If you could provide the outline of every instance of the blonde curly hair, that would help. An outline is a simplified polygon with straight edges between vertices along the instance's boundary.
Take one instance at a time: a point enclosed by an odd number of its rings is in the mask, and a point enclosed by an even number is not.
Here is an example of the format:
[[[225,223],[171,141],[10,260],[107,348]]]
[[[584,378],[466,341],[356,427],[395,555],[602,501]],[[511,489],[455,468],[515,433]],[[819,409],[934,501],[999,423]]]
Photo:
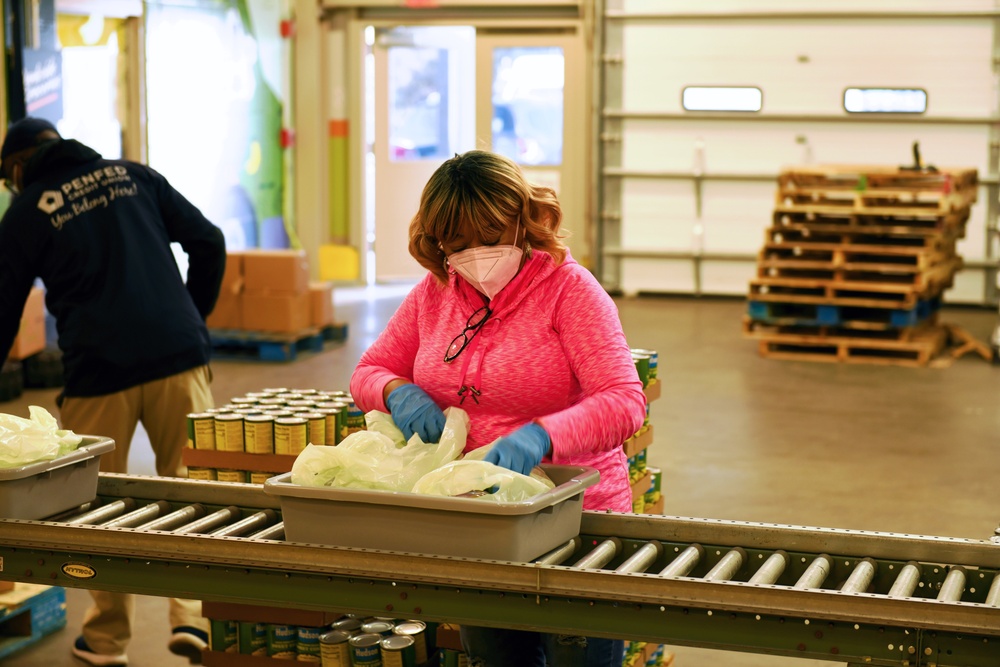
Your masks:
[[[482,150],[472,150],[445,161],[433,174],[423,189],[418,210],[409,226],[409,253],[444,285],[449,278],[442,246],[448,246],[460,240],[473,238],[484,244],[496,244],[506,230],[517,224],[523,224],[527,251],[534,249],[548,253],[561,265],[567,252],[560,229],[562,211],[554,190],[529,183],[516,163],[502,155]]]

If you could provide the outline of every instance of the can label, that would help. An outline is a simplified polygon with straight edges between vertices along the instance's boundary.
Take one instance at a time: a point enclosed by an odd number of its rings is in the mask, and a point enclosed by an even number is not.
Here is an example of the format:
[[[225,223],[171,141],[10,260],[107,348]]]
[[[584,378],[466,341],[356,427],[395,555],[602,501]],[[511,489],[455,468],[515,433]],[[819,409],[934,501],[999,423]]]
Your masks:
[[[215,415],[215,439],[216,449],[220,451],[244,451],[244,440],[243,435],[244,427],[243,423],[244,419],[242,415],[234,414]]]
[[[315,445],[326,445],[326,439],[325,429],[326,423],[325,415],[310,412],[308,413],[302,413],[297,416],[307,420],[307,435],[308,443]]]
[[[294,417],[276,419],[274,427],[274,445],[276,454],[297,455],[304,449],[307,443],[307,435],[308,429],[306,420]]]
[[[188,467],[188,478],[198,480],[213,481],[217,480],[217,471],[213,468],[204,468]]]
[[[297,641],[296,646],[297,660],[309,662],[320,662],[321,653],[320,638],[324,628],[299,626],[297,630]]]
[[[321,635],[320,639],[321,655],[321,660],[323,667],[351,667],[350,648],[348,642],[350,635],[343,631],[332,630]]]
[[[385,639],[381,643],[381,650],[383,667],[416,667],[417,663],[416,652],[413,638],[405,635],[395,635]]]
[[[361,634],[353,637],[348,641],[351,648],[351,653],[352,665],[355,667],[382,667],[381,648],[381,635]]]
[[[241,622],[238,624],[239,646],[239,653],[247,655],[267,656],[267,628],[266,624],[250,622]]]
[[[235,483],[247,483],[247,472],[242,470],[227,470],[219,469],[217,472],[217,481]]]
[[[234,621],[210,620],[210,646],[213,651],[222,652],[238,652],[237,627],[237,623]]]
[[[198,449],[213,450],[216,448],[215,439],[215,422],[213,413],[192,413],[187,415],[188,429],[188,447]]]
[[[249,482],[253,484],[264,484],[270,477],[274,476],[274,473],[268,472],[251,472],[250,475]]]
[[[422,664],[428,660],[426,641],[426,624],[422,621],[416,620],[397,624],[393,630],[394,634],[408,636],[414,640],[414,646],[417,664]]]
[[[296,626],[280,625],[268,625],[267,644],[267,653],[269,657],[281,659],[295,659],[296,655],[297,631]]]
[[[269,454],[274,453],[274,416],[260,415],[245,417],[244,424],[244,448],[247,453],[260,454]]]
[[[352,401],[347,405],[347,418],[346,422],[348,435],[351,433],[366,429],[364,414],[360,408]]]

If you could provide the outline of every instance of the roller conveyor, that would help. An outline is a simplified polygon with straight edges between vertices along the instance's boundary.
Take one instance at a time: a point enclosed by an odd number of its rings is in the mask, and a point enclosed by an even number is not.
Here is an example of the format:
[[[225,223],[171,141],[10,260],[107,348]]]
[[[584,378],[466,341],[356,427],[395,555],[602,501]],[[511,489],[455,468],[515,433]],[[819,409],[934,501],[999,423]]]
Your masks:
[[[872,665],[998,667],[1000,657],[1000,546],[989,541],[659,516],[584,512],[580,536],[529,564],[284,542],[279,502],[256,485],[101,474],[96,502],[44,521],[0,520],[0,579],[96,589],[305,609],[354,612],[492,626],[533,628],[566,634],[602,636]]]

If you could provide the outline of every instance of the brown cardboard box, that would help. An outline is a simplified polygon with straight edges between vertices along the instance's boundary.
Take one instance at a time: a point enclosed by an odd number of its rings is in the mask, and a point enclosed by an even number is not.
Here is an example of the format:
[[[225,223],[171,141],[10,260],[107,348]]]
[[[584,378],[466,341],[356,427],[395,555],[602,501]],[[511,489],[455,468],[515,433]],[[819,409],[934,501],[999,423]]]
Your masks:
[[[33,287],[30,292],[25,304],[23,311],[18,334],[14,341],[8,357],[13,360],[20,360],[40,352],[44,350],[46,345],[44,290],[38,287]]]
[[[214,308],[206,320],[207,326],[211,329],[243,329],[243,321],[242,314],[243,302],[240,294],[233,294],[225,292],[221,292]]]
[[[240,251],[238,252],[227,252],[225,272],[223,278],[220,290],[220,299],[224,296],[236,297],[243,291],[244,275],[243,268],[244,256],[244,252]]]
[[[284,294],[302,294],[308,291],[309,271],[306,253],[302,250],[246,250],[243,255],[244,291],[279,293]]]
[[[6,592],[14,590],[15,586],[15,583],[10,581],[0,581],[0,592]]]
[[[242,328],[246,330],[281,333],[293,333],[309,328],[311,319],[310,295],[306,290],[299,294],[280,294],[245,291],[242,297]]]
[[[333,287],[331,283],[325,282],[311,282],[309,285],[309,290],[311,302],[311,325],[322,328],[334,324]]]

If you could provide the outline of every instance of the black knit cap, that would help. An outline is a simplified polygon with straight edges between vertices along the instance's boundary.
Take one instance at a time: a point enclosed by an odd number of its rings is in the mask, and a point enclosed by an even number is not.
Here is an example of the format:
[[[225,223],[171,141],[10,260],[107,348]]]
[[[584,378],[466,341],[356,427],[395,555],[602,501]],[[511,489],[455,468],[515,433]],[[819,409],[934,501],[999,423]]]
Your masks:
[[[37,136],[44,131],[51,131],[59,134],[55,126],[50,122],[42,118],[26,117],[9,126],[0,151],[0,160],[5,160],[9,155],[37,145]]]

